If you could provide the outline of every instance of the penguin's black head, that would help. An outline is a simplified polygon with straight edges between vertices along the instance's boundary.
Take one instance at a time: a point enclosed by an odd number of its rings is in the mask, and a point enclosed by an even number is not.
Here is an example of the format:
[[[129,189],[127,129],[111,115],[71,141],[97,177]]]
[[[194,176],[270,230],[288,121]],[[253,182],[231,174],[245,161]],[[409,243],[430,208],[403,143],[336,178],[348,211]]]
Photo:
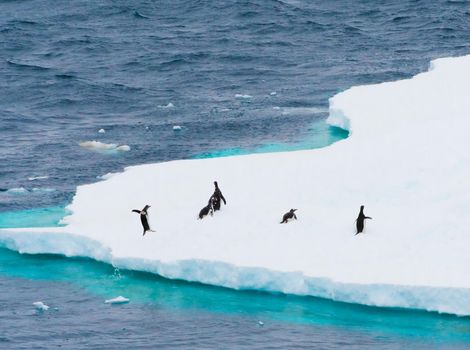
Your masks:
[[[291,209],[290,212],[292,212],[292,213],[296,211],[298,209]]]
[[[217,181],[214,181],[214,184],[217,189],[218,185]]]
[[[362,211],[364,209],[364,205],[361,205],[360,210]]]
[[[145,211],[152,206],[148,205],[146,205],[143,210],[144,211]]]

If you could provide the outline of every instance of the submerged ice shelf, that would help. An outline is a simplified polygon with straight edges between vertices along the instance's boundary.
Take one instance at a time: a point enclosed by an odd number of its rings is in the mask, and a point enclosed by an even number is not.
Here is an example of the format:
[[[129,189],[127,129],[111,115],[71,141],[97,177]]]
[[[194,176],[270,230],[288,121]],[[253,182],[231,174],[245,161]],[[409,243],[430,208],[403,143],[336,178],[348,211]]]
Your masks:
[[[5,230],[0,232],[0,241],[9,248],[31,253],[59,253],[71,256],[86,256],[121,267],[157,273],[165,277],[182,279],[241,289],[258,289],[324,297],[336,300],[382,306],[406,307],[470,315],[470,238],[468,234],[470,198],[470,160],[467,130],[470,126],[470,101],[467,97],[470,86],[470,56],[433,60],[430,70],[407,80],[352,88],[330,99],[329,123],[351,131],[349,138],[323,149],[281,153],[178,161],[129,167],[126,171],[94,184],[80,186],[69,208],[73,214],[63,219],[67,226],[58,228]],[[212,180],[218,180],[228,203],[211,218],[196,220],[197,214],[212,193]],[[150,223],[157,232],[141,236],[140,220],[130,209],[142,207],[150,203]],[[354,222],[361,204],[366,206],[366,213],[375,219],[368,222],[364,234],[354,236]],[[279,224],[282,214],[291,208],[298,208],[298,220],[286,225]]]

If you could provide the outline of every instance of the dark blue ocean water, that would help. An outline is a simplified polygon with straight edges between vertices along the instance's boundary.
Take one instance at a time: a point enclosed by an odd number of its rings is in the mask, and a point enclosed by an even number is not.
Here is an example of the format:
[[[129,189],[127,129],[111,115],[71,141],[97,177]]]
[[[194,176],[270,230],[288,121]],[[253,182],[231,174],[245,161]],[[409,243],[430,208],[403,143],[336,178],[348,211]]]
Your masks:
[[[77,185],[97,181],[97,176],[122,170],[124,166],[176,159],[323,147],[347,136],[346,132],[327,126],[328,97],[351,86],[407,78],[427,69],[430,59],[470,53],[470,3],[466,1],[255,1],[46,1],[25,0],[0,2],[0,227],[47,226],[58,222]],[[315,299],[228,290],[165,280],[129,271],[115,273],[112,267],[85,260],[45,256],[25,256],[0,248],[0,348],[60,347],[74,348],[163,347],[249,348],[340,347],[360,348],[461,347],[469,344],[470,320],[420,312],[359,307]],[[92,141],[130,145],[130,152],[95,152],[78,146],[81,141]],[[122,294],[133,300],[125,306],[105,306],[103,300]],[[42,300],[59,310],[37,313],[30,303]],[[181,131],[172,130],[175,125],[183,126]]]

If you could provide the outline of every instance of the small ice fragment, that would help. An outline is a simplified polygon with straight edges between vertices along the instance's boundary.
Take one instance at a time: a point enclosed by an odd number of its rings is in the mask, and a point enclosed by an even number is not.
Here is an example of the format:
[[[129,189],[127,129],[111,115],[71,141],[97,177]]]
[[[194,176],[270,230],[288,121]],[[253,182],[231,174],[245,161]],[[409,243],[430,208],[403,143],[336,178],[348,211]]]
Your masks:
[[[17,195],[18,194],[23,194],[28,193],[28,190],[26,188],[22,187],[18,187],[16,188],[12,188],[7,190],[6,193],[11,194]]]
[[[258,325],[260,326],[264,326],[264,322],[260,321],[258,321]]]
[[[108,144],[97,141],[84,141],[86,142],[81,142],[78,144],[82,147],[86,149],[100,151],[128,151],[130,150],[130,146],[126,145]]]
[[[101,133],[105,133],[105,131],[102,127],[101,130],[100,128],[98,132]]]
[[[106,180],[119,173],[115,172],[115,173],[112,172],[110,172],[103,175],[100,175],[96,177],[97,179]]]
[[[31,181],[37,180],[46,179],[49,177],[47,176],[35,176],[31,177],[28,177],[28,180]]]
[[[111,299],[105,300],[105,303],[110,304],[119,304],[128,303],[129,301],[129,299],[122,296],[118,296],[118,297]]]
[[[272,96],[278,95],[277,94],[277,92],[274,91],[269,94]]]
[[[235,94],[236,99],[237,98],[244,99],[248,99],[252,98],[252,96],[247,94]]]
[[[174,131],[178,131],[182,129],[183,128],[179,125],[174,125],[173,128]]]
[[[36,302],[33,303],[33,304],[37,310],[43,311],[47,311],[49,308],[49,306],[40,301]]]
[[[116,149],[116,151],[130,151],[130,146],[126,145],[120,145],[122,146],[118,146]]]
[[[158,105],[158,108],[169,109],[167,108],[172,108],[175,106],[170,102],[166,105]]]
[[[275,110],[279,110],[282,109],[278,106],[274,106],[273,109]]]

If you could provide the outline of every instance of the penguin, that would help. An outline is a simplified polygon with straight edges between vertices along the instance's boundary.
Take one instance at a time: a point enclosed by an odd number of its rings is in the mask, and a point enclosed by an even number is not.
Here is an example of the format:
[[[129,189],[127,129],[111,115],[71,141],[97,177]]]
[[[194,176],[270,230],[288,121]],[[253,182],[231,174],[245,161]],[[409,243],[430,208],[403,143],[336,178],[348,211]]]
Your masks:
[[[217,181],[214,181],[215,190],[211,198],[213,201],[214,212],[220,210],[221,204],[221,199],[224,203],[225,206],[226,204],[226,200],[222,194],[222,193],[219,188],[218,185]]]
[[[156,232],[151,229],[150,228],[148,221],[148,215],[147,211],[150,207],[150,205],[146,205],[142,210],[133,209],[132,212],[135,212],[140,214],[140,217],[143,228],[143,235],[145,235],[147,231]]]
[[[211,197],[208,202],[208,205],[204,207],[200,210],[199,215],[198,214],[199,219],[203,219],[203,217],[209,214],[212,216],[214,211],[214,201],[213,197]]]
[[[364,208],[364,206],[363,204],[360,208],[360,212],[356,220],[356,227],[357,231],[355,235],[356,235],[362,232],[364,228],[364,220],[367,219],[372,219],[371,217],[365,216],[363,212]]]
[[[297,220],[297,218],[294,212],[298,209],[290,209],[290,211],[284,214],[283,217],[282,221],[279,223],[287,223],[289,219],[295,218],[293,219]]]

